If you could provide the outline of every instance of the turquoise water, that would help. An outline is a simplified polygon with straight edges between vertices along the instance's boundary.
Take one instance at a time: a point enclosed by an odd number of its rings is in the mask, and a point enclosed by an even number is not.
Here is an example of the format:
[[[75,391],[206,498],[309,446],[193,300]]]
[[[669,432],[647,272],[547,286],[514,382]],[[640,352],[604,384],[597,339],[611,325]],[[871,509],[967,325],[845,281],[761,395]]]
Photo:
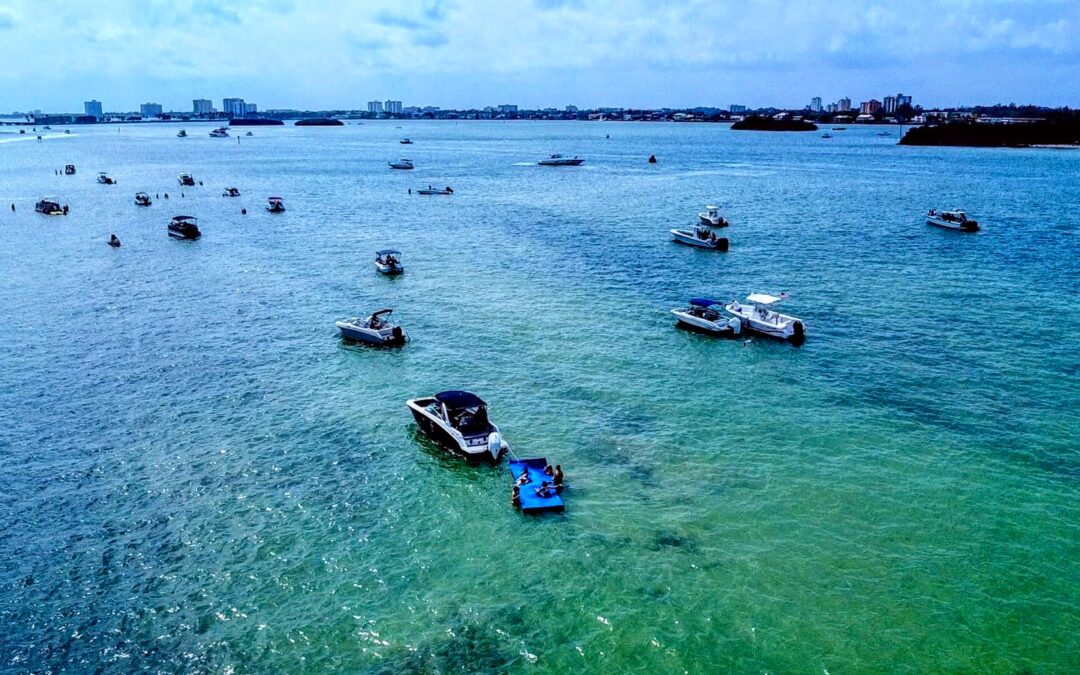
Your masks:
[[[713,125],[417,122],[325,128],[256,128],[254,138],[215,140],[194,124],[180,141],[174,125],[87,128],[39,143],[0,133],[0,476],[0,671],[467,672],[647,672],[1075,671],[1080,655],[1080,383],[1080,152],[905,148],[865,127],[834,134],[760,134]],[[566,515],[527,519],[509,507],[507,467],[466,466],[419,438],[403,401],[449,388],[477,391],[519,456],[546,456],[567,471]],[[803,347],[757,339],[722,341],[675,329],[669,311],[694,294],[728,298],[782,290],[792,292],[786,309],[807,322]],[[341,343],[332,322],[391,305],[414,341],[399,351],[376,351]],[[720,203],[732,221],[730,254],[693,250],[668,242],[667,229],[688,224],[706,203]],[[985,227],[973,236],[924,225],[925,208],[965,206]],[[402,249],[408,272],[395,280],[374,273],[371,252],[386,245]],[[164,226],[180,212],[200,217],[204,237],[194,244],[167,239]],[[546,169],[532,163],[553,151],[588,157],[579,169]],[[72,206],[67,218],[39,217],[32,205],[44,193]],[[428,183],[456,188],[450,199],[406,194]],[[145,210],[131,204],[137,190],[171,194]],[[269,194],[282,195],[290,211],[273,217],[262,209]],[[385,163],[404,154],[416,161],[415,172],[389,171]],[[174,176],[182,170],[206,184],[180,192]],[[109,171],[119,185],[97,186],[95,172]],[[66,162],[79,165],[76,177],[54,176]],[[227,184],[241,188],[239,200],[219,196]],[[118,251],[104,245],[112,231],[124,242]]]

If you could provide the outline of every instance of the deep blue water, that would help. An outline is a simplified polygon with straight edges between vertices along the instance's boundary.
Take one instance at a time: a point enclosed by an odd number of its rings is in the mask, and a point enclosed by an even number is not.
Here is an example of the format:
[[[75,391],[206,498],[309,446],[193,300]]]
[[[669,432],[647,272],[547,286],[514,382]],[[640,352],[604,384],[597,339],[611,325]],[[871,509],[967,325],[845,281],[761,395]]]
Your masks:
[[[1067,671],[1080,669],[1080,449],[1077,444],[1080,358],[1080,152],[905,147],[865,126],[833,135],[735,132],[722,125],[414,122],[326,128],[255,128],[253,138],[211,140],[199,124],[176,140],[177,125],[83,128],[36,143],[0,132],[0,476],[0,671],[518,671]],[[507,467],[468,467],[419,438],[403,401],[450,387],[478,392],[519,456],[546,456],[567,470],[566,515],[526,519],[509,507]],[[785,309],[805,320],[809,337],[801,348],[761,339],[717,340],[675,329],[668,310],[699,294],[726,299],[783,290],[793,294]],[[341,343],[333,321],[389,305],[414,339],[403,350],[372,350]],[[732,223],[730,254],[691,250],[669,242],[668,228],[688,225],[706,203],[719,203]],[[925,226],[924,210],[960,205],[984,224],[980,234],[966,235]],[[370,259],[384,245],[402,249],[408,273],[394,280],[376,275]],[[194,244],[167,239],[164,226],[179,212],[198,216],[205,236]],[[536,167],[534,161],[556,151],[588,158],[577,170]],[[48,218],[32,211],[44,193],[72,206],[68,217]],[[449,199],[408,195],[428,183],[456,188]],[[283,196],[289,212],[270,216],[262,208],[269,194]],[[140,210],[131,201],[138,190],[170,196]],[[413,172],[389,171],[385,162],[406,155],[418,165]],[[180,171],[191,171],[203,187],[177,188]],[[96,185],[96,171],[109,171],[118,185]],[[75,177],[53,175],[68,162],[79,166]],[[239,200],[220,197],[229,184],[244,192]],[[111,232],[124,242],[118,251],[104,245]]]

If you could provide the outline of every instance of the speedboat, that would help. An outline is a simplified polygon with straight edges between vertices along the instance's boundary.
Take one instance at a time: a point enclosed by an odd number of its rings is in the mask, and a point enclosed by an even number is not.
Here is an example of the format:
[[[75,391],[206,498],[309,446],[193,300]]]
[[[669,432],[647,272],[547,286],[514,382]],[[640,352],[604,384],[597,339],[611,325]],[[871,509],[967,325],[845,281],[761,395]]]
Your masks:
[[[72,175],[76,174],[76,169],[75,165],[71,164],[66,164],[64,171],[65,175]]]
[[[413,142],[408,138],[404,138],[399,141],[399,143],[404,145],[413,144]]]
[[[150,206],[152,203],[152,201],[148,194],[144,192],[139,192],[135,194],[134,200],[135,204],[139,206]]]
[[[44,197],[35,204],[35,211],[47,215],[65,215],[63,208],[55,198],[49,197]]]
[[[502,439],[499,428],[488,420],[487,404],[475,394],[457,390],[441,392],[432,396],[407,400],[407,404],[419,428],[426,436],[440,445],[468,459],[487,461],[497,463],[504,452],[509,451],[509,445]]]
[[[284,206],[283,201],[280,197],[269,197],[268,202],[267,211],[271,213],[282,213],[286,210]]]
[[[107,241],[108,245],[114,248],[118,248],[122,245],[119,239],[115,234],[112,234],[108,242]]]
[[[228,129],[224,127],[220,127],[210,132],[208,136],[215,138],[222,138],[229,137]]]
[[[227,187],[223,192],[223,197],[239,197],[241,193],[236,187]]]
[[[343,337],[352,340],[380,346],[390,346],[403,345],[409,338],[401,327],[390,322],[391,309],[382,309],[365,318],[353,318],[337,321],[336,325]]]
[[[190,173],[182,173],[178,175],[178,181],[181,186],[195,186],[195,181],[193,177]]]
[[[402,158],[396,162],[388,162],[388,164],[391,169],[408,170],[414,169],[413,163],[410,159],[406,159]]]
[[[538,161],[538,165],[545,166],[580,166],[585,160],[578,157],[569,158],[558,154],[553,154],[549,158]]]
[[[712,205],[708,205],[705,212],[699,212],[699,219],[702,225],[713,227],[726,227],[730,223],[724,219],[716,206]]]
[[[179,138],[186,138],[187,136],[186,130],[180,130],[177,134],[178,139]]]
[[[674,241],[680,243],[703,248],[725,251],[729,250],[729,240],[725,237],[718,237],[710,228],[703,225],[696,225],[693,230],[688,230],[674,229],[670,230]]]
[[[442,189],[438,189],[430,186],[425,189],[421,189],[416,192],[420,195],[452,195],[454,191],[451,187],[448,186]]]
[[[844,131],[848,128],[841,126],[837,127],[832,127],[832,130],[837,131]]]
[[[690,298],[689,307],[684,308],[672,309],[671,313],[676,317],[680,325],[715,335],[737,335],[741,333],[742,319],[734,317],[727,317],[717,310],[724,305],[721,301],[704,298]]]
[[[968,218],[963,210],[958,209],[943,211],[938,211],[932,208],[927,214],[927,224],[934,225],[939,227],[967,232],[974,232],[979,229],[979,225],[977,221]]]
[[[253,132],[249,131],[247,132],[246,132],[245,136],[249,137],[253,137],[254,136]]]
[[[725,310],[742,321],[745,328],[769,336],[798,342],[804,339],[805,331],[803,321],[796,317],[779,313],[770,309],[770,307],[789,298],[789,294],[782,292],[779,296],[757,293],[748,295],[744,304],[733,300],[725,306]]]
[[[168,236],[176,238],[190,240],[198,239],[202,234],[197,224],[197,219],[194,217],[181,215],[173,217],[168,226]]]
[[[376,252],[375,263],[376,269],[381,273],[387,275],[397,275],[404,273],[404,268],[400,261],[401,252],[393,249],[384,249]]]
[[[831,134],[827,133],[824,134],[820,137],[824,139],[830,139],[834,137]]]
[[[107,185],[111,185],[115,184],[115,180],[109,176],[104,172],[100,172],[97,177],[97,183]]]

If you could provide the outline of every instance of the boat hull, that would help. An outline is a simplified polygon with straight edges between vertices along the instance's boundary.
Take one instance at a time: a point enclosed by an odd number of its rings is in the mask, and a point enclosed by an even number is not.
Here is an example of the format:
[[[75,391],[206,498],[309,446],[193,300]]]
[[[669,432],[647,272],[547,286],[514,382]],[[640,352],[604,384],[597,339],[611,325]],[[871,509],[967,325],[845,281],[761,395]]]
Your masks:
[[[756,333],[777,339],[795,342],[801,342],[805,337],[805,328],[803,322],[798,318],[786,315],[778,315],[783,319],[783,323],[775,323],[761,320],[754,315],[754,307],[742,306],[737,310],[728,305],[726,311],[742,321],[742,326]]]
[[[692,315],[681,310],[672,310],[672,314],[676,317],[678,325],[682,327],[716,336],[731,336],[736,334],[735,328],[725,321],[710,321],[706,319]]]
[[[710,239],[703,240],[696,236],[693,232],[684,230],[671,230],[672,238],[675,242],[700,248],[723,251],[727,251],[729,247],[729,240],[724,237],[719,237],[714,240]]]
[[[978,225],[975,221],[960,222],[948,221],[938,218],[932,217],[928,217],[926,223],[940,228],[966,232],[974,232],[978,230]]]
[[[407,340],[407,335],[402,329],[391,335],[384,335],[369,329],[364,329],[338,321],[337,326],[343,338],[356,342],[360,342],[371,345],[378,346],[399,346],[404,344]]]
[[[469,446],[462,437],[454,433],[444,424],[426,411],[425,407],[432,399],[409,400],[407,404],[420,431],[428,438],[443,448],[470,461],[496,464],[509,447],[504,441],[497,455],[493,456],[486,444]],[[497,425],[492,424],[495,433],[499,433]]]
[[[538,165],[543,166],[579,166],[586,160],[582,159],[561,159],[557,160],[542,160],[538,162]]]
[[[174,238],[186,240],[196,240],[201,237],[201,233],[199,230],[179,229],[170,227],[168,230],[168,235]]]

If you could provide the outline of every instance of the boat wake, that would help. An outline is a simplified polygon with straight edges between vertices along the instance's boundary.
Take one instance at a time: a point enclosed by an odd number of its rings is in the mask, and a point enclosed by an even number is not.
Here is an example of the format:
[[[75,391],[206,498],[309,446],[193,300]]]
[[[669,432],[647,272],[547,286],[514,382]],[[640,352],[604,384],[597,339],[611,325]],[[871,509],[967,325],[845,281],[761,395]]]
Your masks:
[[[29,133],[16,135],[9,138],[0,138],[0,144],[7,143],[36,140],[38,136],[37,134]],[[40,135],[42,140],[61,138],[70,138],[75,136],[78,134],[57,134]]]

